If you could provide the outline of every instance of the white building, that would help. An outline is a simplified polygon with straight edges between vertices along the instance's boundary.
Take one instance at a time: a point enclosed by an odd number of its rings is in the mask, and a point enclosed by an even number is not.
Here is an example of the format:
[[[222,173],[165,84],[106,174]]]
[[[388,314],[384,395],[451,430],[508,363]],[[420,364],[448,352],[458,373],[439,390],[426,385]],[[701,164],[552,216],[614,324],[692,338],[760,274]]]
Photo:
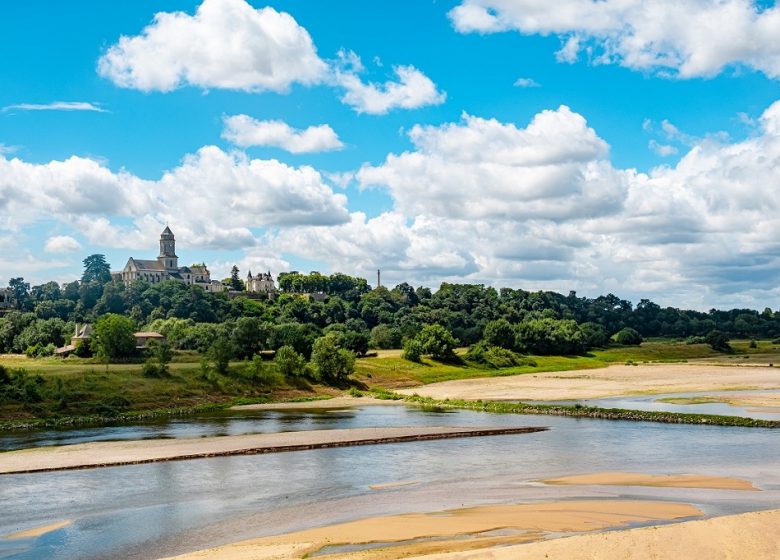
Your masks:
[[[136,280],[143,280],[153,284],[170,280],[180,281],[186,284],[198,286],[209,292],[219,292],[226,289],[220,281],[211,280],[209,271],[205,264],[188,267],[179,267],[175,249],[175,236],[167,225],[160,238],[160,255],[154,260],[144,260],[131,257],[121,273],[121,279],[127,286]]]
[[[253,276],[250,269],[247,276],[246,285],[246,291],[252,293],[257,293],[272,294],[276,293],[276,287],[270,271]]]

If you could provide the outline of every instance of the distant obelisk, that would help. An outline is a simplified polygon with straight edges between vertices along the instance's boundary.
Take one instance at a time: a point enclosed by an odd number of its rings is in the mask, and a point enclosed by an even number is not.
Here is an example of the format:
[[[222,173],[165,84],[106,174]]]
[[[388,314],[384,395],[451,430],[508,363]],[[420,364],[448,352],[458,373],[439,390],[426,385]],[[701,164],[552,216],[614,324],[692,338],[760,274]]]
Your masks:
[[[379,268],[377,271],[377,288],[380,288],[381,286],[381,271]]]

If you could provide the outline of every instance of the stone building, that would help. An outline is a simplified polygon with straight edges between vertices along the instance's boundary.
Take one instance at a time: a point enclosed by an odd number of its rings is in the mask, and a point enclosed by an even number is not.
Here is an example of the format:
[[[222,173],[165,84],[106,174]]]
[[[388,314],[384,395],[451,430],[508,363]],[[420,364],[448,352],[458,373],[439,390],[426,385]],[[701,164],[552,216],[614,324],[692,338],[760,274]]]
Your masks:
[[[209,292],[219,292],[226,289],[220,281],[211,280],[209,271],[205,264],[183,267],[179,267],[175,247],[175,236],[167,225],[160,238],[160,252],[157,258],[153,260],[144,260],[131,257],[121,273],[121,279],[127,286],[136,280],[144,280],[152,284],[170,280],[178,281],[190,285],[198,286]]]
[[[251,293],[272,294],[276,294],[276,287],[270,271],[253,276],[250,269],[246,281],[246,291]]]
[[[4,310],[9,309],[13,306],[12,299],[12,290],[8,288],[0,288],[0,311]]]

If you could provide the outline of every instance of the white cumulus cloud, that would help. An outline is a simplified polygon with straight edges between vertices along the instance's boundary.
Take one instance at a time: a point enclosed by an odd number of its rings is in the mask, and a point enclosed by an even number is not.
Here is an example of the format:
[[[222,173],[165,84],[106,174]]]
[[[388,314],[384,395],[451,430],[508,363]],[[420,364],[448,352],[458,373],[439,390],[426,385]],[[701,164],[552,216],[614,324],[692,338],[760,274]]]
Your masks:
[[[327,124],[308,127],[302,130],[292,128],[287,123],[277,120],[270,120],[260,121],[242,114],[225,117],[222,137],[236,145],[243,147],[256,146],[268,146],[277,147],[296,154],[338,150],[344,147],[334,130]]]
[[[439,90],[434,82],[423,73],[411,65],[400,65],[392,68],[397,80],[389,80],[383,83],[363,82],[359,75],[364,70],[358,56],[351,52],[340,52],[340,62],[335,69],[335,82],[346,90],[341,102],[353,107],[357,113],[384,114],[396,108],[411,109],[432,105],[438,105],[446,101],[446,93]]]
[[[319,57],[309,34],[292,16],[269,7],[256,9],[244,0],[204,0],[194,15],[178,12],[158,12],[151,23],[138,36],[122,36],[98,61],[98,72],[119,86],[147,91],[171,91],[183,85],[251,91],[286,91],[293,83],[314,84],[322,82],[328,67]]]
[[[70,236],[64,236],[54,236],[47,239],[44,246],[44,250],[49,253],[67,253],[77,251],[81,249],[81,245],[77,240]]]
[[[535,80],[531,78],[527,78],[521,77],[516,80],[513,85],[517,87],[526,88],[536,88],[541,87],[541,84]]]
[[[762,8],[757,2],[742,0],[559,0],[552,9],[549,3],[541,0],[464,0],[448,13],[455,28],[461,32],[491,33],[512,30],[525,34],[558,35],[565,41],[557,56],[560,61],[573,62],[584,49],[593,49],[596,63],[616,63],[633,69],[666,73],[682,78],[706,77],[718,74],[727,66],[744,65],[762,72],[773,78],[780,78],[780,43],[776,40],[780,27],[780,6]]]

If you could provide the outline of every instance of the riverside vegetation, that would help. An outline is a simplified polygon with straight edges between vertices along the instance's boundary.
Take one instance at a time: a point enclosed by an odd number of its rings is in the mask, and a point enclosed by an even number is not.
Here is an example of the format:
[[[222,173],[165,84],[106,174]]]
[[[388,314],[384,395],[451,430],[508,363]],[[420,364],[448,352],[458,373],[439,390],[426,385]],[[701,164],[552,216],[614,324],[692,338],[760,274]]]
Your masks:
[[[780,312],[743,310],[701,312],[664,308],[644,299],[636,306],[611,294],[593,299],[547,292],[530,292],[463,284],[443,284],[437,292],[401,284],[392,289],[370,289],[365,280],[341,274],[330,275],[290,273],[279,275],[280,297],[261,301],[237,294],[213,293],[172,281],[151,285],[138,281],[129,286],[110,281],[106,262],[97,255],[86,258],[82,280],[61,286],[52,282],[31,288],[20,277],[10,281],[15,308],[0,318],[0,352],[12,353],[0,359],[0,428],[138,419],[159,414],[183,413],[246,402],[325,398],[349,387],[364,390],[383,390],[461,378],[594,368],[614,363],[673,361],[717,356],[769,360],[780,331]],[[76,322],[95,322],[95,336],[67,359],[47,357],[55,347],[66,344]],[[138,355],[130,338],[137,328],[165,334],[166,342]],[[642,342],[649,337],[665,337],[665,341]],[[745,337],[744,342],[730,343],[732,337]]]

